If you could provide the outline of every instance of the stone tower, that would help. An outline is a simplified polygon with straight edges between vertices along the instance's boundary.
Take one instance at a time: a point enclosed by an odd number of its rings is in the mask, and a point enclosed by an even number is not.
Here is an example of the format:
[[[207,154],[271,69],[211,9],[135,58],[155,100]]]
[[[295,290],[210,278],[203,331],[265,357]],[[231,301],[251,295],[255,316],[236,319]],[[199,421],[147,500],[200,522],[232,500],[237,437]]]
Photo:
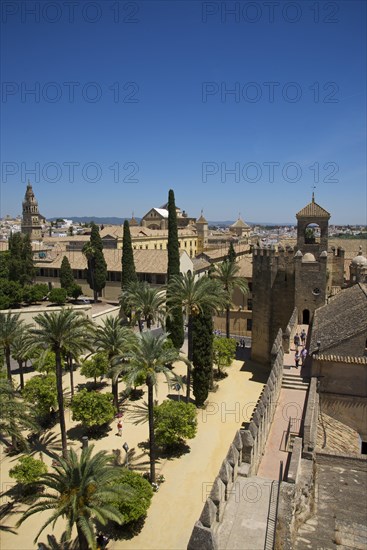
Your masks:
[[[22,214],[21,233],[29,235],[31,241],[38,240],[42,240],[42,227],[40,221],[40,216],[39,212],[38,203],[36,199],[31,185],[29,181],[28,182],[24,200],[22,204]]]
[[[204,216],[202,211],[201,215],[196,222],[197,236],[197,254],[199,254],[204,251],[207,247],[208,243],[208,223]]]
[[[295,305],[298,311],[298,323],[309,324],[313,316],[315,310],[326,303],[327,292],[328,224],[331,214],[324,209],[315,202],[313,193],[312,201],[296,214],[297,222],[297,252],[295,256]]]
[[[313,194],[312,201],[296,214],[297,222],[297,243],[295,248],[279,246],[277,250],[273,247],[264,248],[254,247],[253,254],[253,302],[252,359],[264,363],[270,363],[271,349],[279,327],[285,332],[293,312],[297,307],[297,322],[307,324],[311,322],[316,309],[325,304],[328,293],[328,273],[327,269],[328,257],[328,223],[331,215],[315,202]],[[344,260],[344,255],[341,251],[333,260],[335,264],[341,265]],[[330,281],[334,278],[330,274]],[[339,271],[334,274],[339,275]]]

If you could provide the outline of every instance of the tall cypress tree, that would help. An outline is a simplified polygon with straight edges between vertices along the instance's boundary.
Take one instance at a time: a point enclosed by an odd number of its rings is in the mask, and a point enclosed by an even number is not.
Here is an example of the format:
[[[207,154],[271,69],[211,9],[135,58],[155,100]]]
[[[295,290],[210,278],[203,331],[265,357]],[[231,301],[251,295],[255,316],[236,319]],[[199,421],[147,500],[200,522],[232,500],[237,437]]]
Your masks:
[[[83,252],[87,259],[87,280],[91,289],[93,290],[95,304],[98,300],[98,294],[105,286],[107,278],[107,265],[104,258],[103,251],[103,244],[99,232],[98,226],[92,222],[91,227],[91,234],[90,241],[83,248]]]
[[[123,226],[123,237],[122,260],[121,283],[122,290],[125,290],[129,283],[137,281],[137,277],[135,269],[134,259],[133,252],[130,229],[128,220],[125,220]]]
[[[74,278],[70,263],[67,257],[65,256],[64,256],[61,264],[60,271],[60,282],[61,288],[65,288],[68,292],[71,291],[72,288],[74,284]]]
[[[168,284],[173,276],[180,274],[180,260],[177,223],[177,217],[174,194],[173,190],[169,190],[168,201],[168,242],[167,246],[168,256],[168,269],[167,274]],[[180,349],[184,341],[184,330],[183,317],[181,305],[178,305],[177,308],[173,308],[171,312],[171,316],[166,319],[166,331],[170,333],[170,338],[177,349]],[[167,292],[167,300],[169,300],[169,289]]]
[[[193,391],[197,406],[203,406],[208,396],[209,390],[212,384],[213,372],[212,368],[213,362],[213,326],[212,313],[209,308],[204,308],[203,312],[198,314],[193,319],[193,362],[194,366],[193,375]]]
[[[236,258],[236,253],[232,241],[229,246],[227,258],[227,260],[231,262],[235,262]]]

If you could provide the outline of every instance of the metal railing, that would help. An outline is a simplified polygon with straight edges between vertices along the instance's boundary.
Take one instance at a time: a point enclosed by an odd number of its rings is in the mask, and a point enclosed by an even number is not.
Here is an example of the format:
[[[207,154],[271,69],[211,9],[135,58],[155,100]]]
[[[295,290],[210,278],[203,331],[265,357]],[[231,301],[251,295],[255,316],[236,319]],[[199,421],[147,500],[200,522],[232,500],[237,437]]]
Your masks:
[[[268,515],[265,538],[264,550],[275,550],[276,534],[276,530],[278,514],[279,503],[280,487],[281,482],[283,478],[283,461],[280,462],[279,476],[278,481],[276,480],[272,481],[269,502]]]

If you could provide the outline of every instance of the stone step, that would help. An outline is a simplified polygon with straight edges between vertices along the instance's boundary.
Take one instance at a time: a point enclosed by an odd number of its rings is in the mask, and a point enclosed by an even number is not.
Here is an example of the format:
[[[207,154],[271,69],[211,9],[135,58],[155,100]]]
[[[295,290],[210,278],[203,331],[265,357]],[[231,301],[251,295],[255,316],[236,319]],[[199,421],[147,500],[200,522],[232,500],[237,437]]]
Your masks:
[[[307,390],[309,386],[309,382],[305,380],[304,380],[299,376],[295,374],[296,375],[288,374],[284,374],[283,377],[282,384],[282,388],[291,389],[297,389],[306,391]]]
[[[283,384],[282,387],[282,389],[290,389],[303,391],[307,391],[308,387],[308,386],[301,385],[289,384]]]

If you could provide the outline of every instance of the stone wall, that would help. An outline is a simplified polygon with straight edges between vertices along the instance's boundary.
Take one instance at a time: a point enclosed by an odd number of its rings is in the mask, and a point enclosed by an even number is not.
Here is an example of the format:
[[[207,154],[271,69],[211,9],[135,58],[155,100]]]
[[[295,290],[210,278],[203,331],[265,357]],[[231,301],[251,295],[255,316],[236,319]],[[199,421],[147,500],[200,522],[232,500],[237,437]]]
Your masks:
[[[108,317],[112,317],[114,318],[119,316],[120,308],[119,306],[115,306],[101,312],[96,313],[92,315],[92,319],[94,323],[98,326],[101,326],[106,319]]]
[[[296,333],[298,320],[298,312],[297,308],[294,308],[292,314],[285,331],[284,330],[283,337],[283,345],[284,353],[289,353],[290,351],[290,346]]]
[[[22,320],[27,324],[35,325],[34,318],[35,316],[46,312],[59,312],[63,307],[67,307],[67,303],[65,306],[51,306],[47,305],[37,306],[32,306],[19,309],[2,310],[1,313],[6,315],[9,311],[12,314],[20,314],[20,320]],[[84,314],[91,319],[92,317],[92,306],[88,304],[84,305],[73,305],[73,310]]]
[[[266,441],[272,422],[282,383],[283,369],[283,360],[282,333],[280,329],[271,350],[271,371],[267,382],[254,410],[251,420],[242,427],[236,434],[221,467],[218,475],[214,481],[211,492],[204,505],[200,518],[195,524],[188,545],[188,550],[217,550],[218,546],[216,534],[225,512],[226,503],[238,475],[248,477],[256,474],[264,449]]]
[[[285,331],[295,305],[294,300],[295,285],[294,270],[294,250],[290,247],[285,248],[279,247],[277,252],[272,248],[259,248],[255,246],[253,250],[253,267],[252,290],[253,307],[252,322],[253,331],[252,338],[252,358],[256,361],[267,364],[270,362],[271,347],[276,337],[279,328]]]
[[[318,382],[317,378],[311,378],[308,394],[306,410],[304,422],[303,449],[302,456],[311,460],[314,456],[316,446],[319,405],[319,395],[317,392],[317,384]]]
[[[319,377],[319,389],[320,393],[329,393],[367,398],[367,357],[346,357],[335,355],[314,354],[312,358],[312,376]]]
[[[293,550],[295,546],[295,540],[299,527],[312,515],[315,501],[315,464],[313,460],[304,459],[297,457],[298,464],[297,471],[297,479],[295,483],[291,482],[282,482],[280,489],[280,496],[276,534],[275,550]]]

